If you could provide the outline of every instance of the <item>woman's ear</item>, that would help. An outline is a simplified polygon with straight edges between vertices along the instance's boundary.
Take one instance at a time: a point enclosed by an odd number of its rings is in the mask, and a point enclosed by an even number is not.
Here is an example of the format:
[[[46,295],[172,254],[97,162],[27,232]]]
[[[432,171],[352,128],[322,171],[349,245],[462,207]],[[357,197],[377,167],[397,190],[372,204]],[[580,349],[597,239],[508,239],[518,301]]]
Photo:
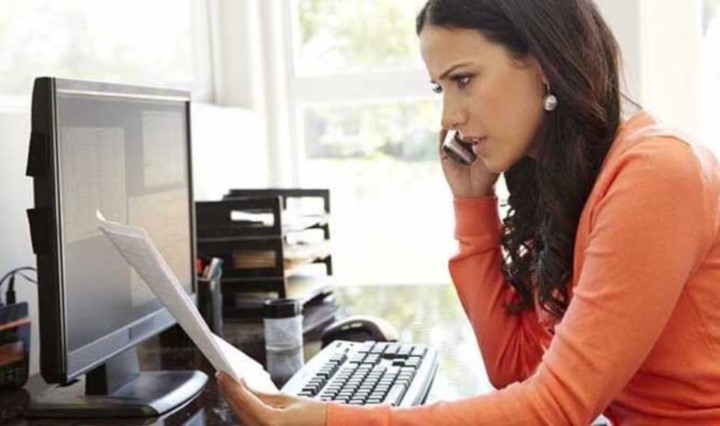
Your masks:
[[[549,85],[549,81],[544,72],[541,72],[540,76],[540,80],[544,86],[548,86]]]
[[[528,67],[534,69],[538,82],[545,86],[550,82],[546,75],[539,61],[536,57],[532,55],[527,55],[523,60],[524,67]]]
[[[537,59],[533,57],[534,66],[536,67],[536,73],[537,71],[538,80],[543,84],[541,85],[546,86],[549,84],[549,80],[546,75],[540,63]]]

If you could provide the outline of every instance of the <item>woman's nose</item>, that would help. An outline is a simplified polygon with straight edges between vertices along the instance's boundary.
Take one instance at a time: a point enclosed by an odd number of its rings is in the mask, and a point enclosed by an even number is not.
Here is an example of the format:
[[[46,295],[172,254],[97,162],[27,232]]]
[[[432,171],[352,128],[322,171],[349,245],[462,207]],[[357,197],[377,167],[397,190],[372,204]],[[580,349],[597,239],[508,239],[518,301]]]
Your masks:
[[[457,129],[465,123],[467,119],[466,111],[459,105],[451,100],[446,98],[443,100],[441,122],[442,128],[447,129]]]

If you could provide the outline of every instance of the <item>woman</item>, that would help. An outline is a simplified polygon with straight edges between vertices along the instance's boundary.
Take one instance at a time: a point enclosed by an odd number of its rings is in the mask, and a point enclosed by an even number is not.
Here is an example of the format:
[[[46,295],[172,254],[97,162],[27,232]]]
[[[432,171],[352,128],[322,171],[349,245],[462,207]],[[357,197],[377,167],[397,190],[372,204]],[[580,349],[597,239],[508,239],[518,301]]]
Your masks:
[[[442,166],[453,194],[460,251],[450,262],[451,275],[464,308],[474,328],[490,379],[499,391],[462,400],[405,409],[377,406],[363,407],[328,404],[281,395],[259,395],[221,375],[220,382],[230,404],[245,424],[379,425],[410,424],[452,425],[461,424],[584,425],[604,412],[615,424],[720,424],[720,239],[718,233],[720,183],[717,163],[710,155],[657,124],[649,114],[637,111],[623,119],[621,108],[617,43],[591,0],[430,0],[419,14],[417,27],[422,55],[435,88],[443,97],[442,131],[456,129],[479,157],[469,166],[458,165],[441,153]],[[493,188],[500,172],[504,174],[510,194],[508,215],[500,221]]]

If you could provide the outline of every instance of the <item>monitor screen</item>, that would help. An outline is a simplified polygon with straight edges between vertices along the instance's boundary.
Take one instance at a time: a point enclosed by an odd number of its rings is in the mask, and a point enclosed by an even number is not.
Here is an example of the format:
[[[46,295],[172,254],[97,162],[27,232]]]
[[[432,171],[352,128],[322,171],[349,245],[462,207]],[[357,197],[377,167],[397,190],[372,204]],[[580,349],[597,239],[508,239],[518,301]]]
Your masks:
[[[97,209],[109,220],[144,227],[187,291],[192,292],[192,270],[190,201],[187,159],[187,119],[185,102],[145,96],[141,98],[105,93],[59,89],[56,96],[57,159],[60,217],[59,227],[62,253],[62,280],[64,284],[67,337],[67,351],[72,353],[105,336],[122,329],[159,309],[159,302],[145,283],[128,265],[98,228],[96,214]]]
[[[187,292],[194,297],[195,224],[190,161],[190,101],[188,92],[173,90],[49,78],[37,78],[33,93],[31,141],[28,162],[28,174],[34,178],[35,207],[28,211],[34,250],[37,256],[41,373],[48,383],[68,384],[85,375],[85,399],[57,391],[36,404],[36,412],[86,416],[88,412],[112,416],[154,412],[168,409],[199,390],[207,377],[196,371],[178,376],[172,371],[140,375],[136,345],[173,325],[175,321],[147,285],[129,266],[98,227],[97,211],[109,220],[145,228]],[[131,410],[128,400],[138,400]],[[111,401],[123,401],[116,408]],[[99,394],[113,398],[98,399]]]

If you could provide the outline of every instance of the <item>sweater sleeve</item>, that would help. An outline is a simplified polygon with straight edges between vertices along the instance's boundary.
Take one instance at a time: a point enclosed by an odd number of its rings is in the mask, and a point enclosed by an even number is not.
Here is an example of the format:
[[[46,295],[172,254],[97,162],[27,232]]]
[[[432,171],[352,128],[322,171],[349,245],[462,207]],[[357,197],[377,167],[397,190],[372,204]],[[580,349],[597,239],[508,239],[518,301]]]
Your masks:
[[[516,316],[507,311],[506,306],[515,300],[517,294],[507,283],[501,271],[500,224],[497,208],[497,201],[494,197],[455,199],[456,229],[455,236],[459,243],[459,253],[450,260],[450,273],[460,300],[475,333],[489,378],[494,387],[501,388],[513,382],[524,380],[534,372],[540,361],[543,351],[543,339],[546,335],[539,325],[534,310],[527,310]]]
[[[328,408],[328,425],[421,425],[425,424],[524,425],[572,425],[589,424],[619,393],[637,372],[665,328],[685,284],[709,247],[712,233],[708,210],[716,211],[717,202],[709,202],[697,161],[689,147],[676,141],[658,144],[645,144],[622,158],[613,174],[611,183],[591,213],[590,235],[572,301],[562,321],[556,328],[556,335],[536,371],[530,378],[493,393],[450,402],[443,402],[407,409],[400,409],[383,406],[358,407],[333,404]]]

